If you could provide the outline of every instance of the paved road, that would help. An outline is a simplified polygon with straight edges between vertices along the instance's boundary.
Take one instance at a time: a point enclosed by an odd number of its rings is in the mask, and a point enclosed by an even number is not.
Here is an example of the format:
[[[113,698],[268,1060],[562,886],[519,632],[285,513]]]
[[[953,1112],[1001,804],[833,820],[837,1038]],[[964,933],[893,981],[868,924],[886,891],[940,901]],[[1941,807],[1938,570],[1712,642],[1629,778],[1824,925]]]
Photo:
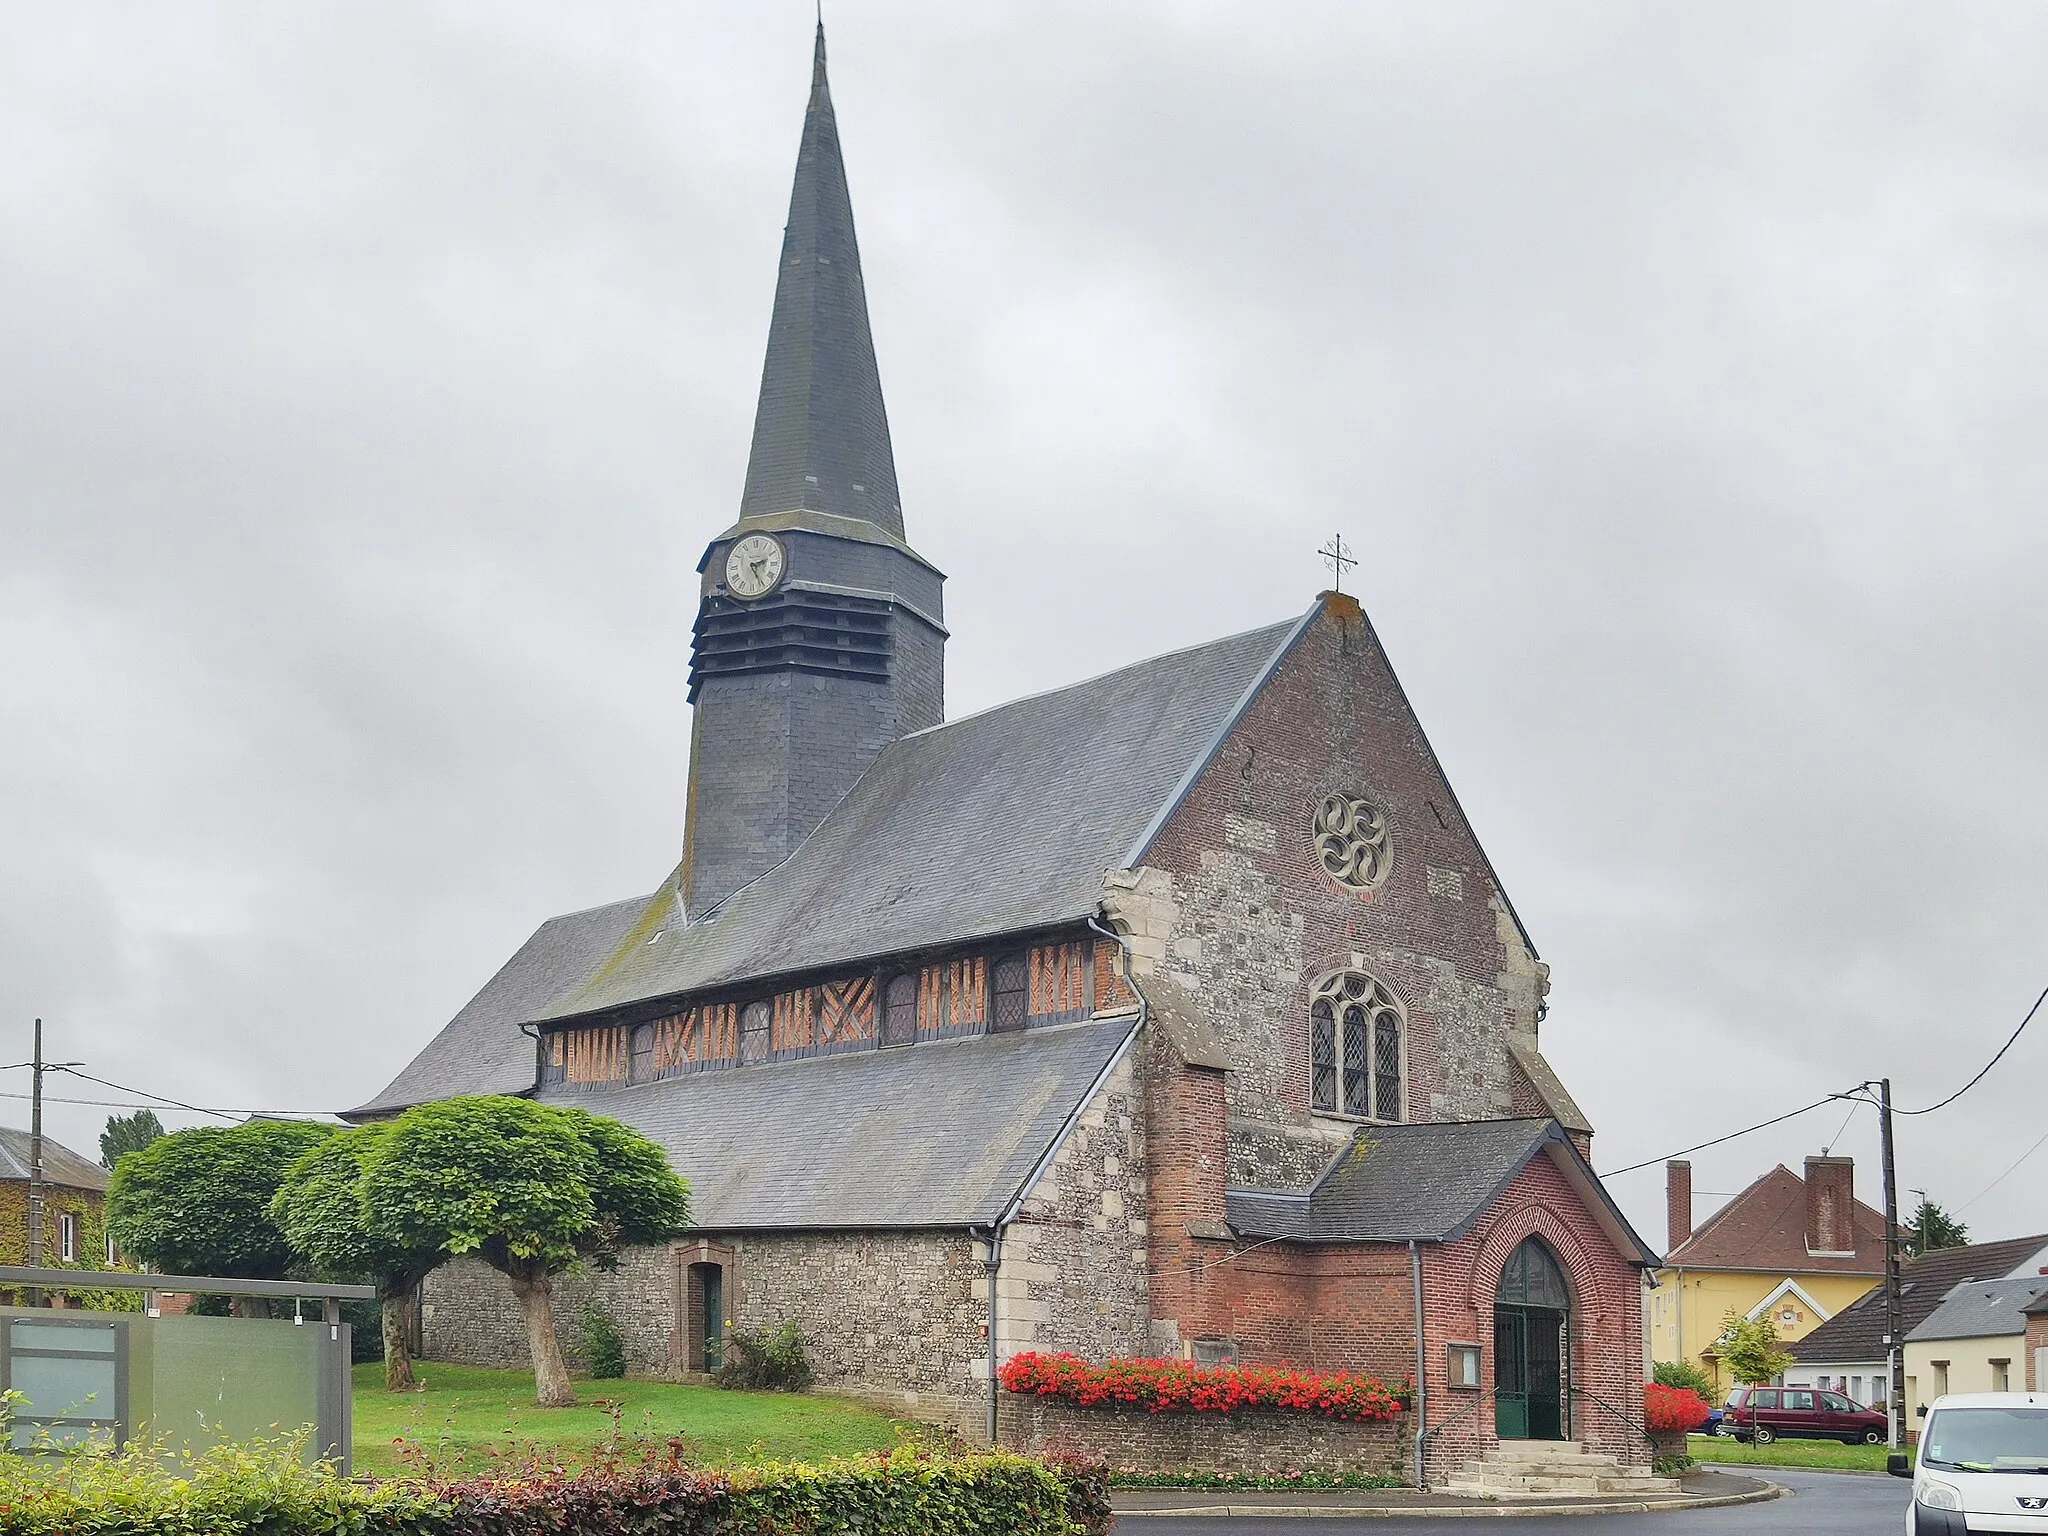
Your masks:
[[[1606,1517],[1532,1517],[1470,1522],[1430,1518],[1331,1518],[1286,1522],[1309,1536],[1554,1536],[1561,1532],[1589,1533],[1593,1536],[1900,1536],[1910,1484],[1899,1479],[1756,1467],[1754,1474],[1794,1489],[1794,1496],[1757,1504],[1691,1512]],[[1272,1536],[1284,1522],[1267,1519],[1155,1518],[1120,1516],[1117,1529],[1126,1536]]]

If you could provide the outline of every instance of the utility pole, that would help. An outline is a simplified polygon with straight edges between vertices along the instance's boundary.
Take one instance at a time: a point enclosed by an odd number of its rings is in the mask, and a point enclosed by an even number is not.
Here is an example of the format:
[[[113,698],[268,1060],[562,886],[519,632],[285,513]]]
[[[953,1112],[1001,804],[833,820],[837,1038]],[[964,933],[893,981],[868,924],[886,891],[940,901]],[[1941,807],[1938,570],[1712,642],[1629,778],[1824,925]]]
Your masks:
[[[1878,1083],[1882,1162],[1886,1228],[1886,1341],[1889,1372],[1889,1444],[1894,1451],[1903,1448],[1905,1426],[1904,1381],[1902,1342],[1902,1299],[1900,1277],[1900,1246],[1890,1081],[1887,1077]]]
[[[28,1265],[39,1268],[43,1263],[43,1135],[42,1131],[43,1035],[42,1021],[38,1016],[33,1025],[31,1138],[28,1201]],[[40,1307],[44,1301],[40,1287],[29,1289],[27,1300],[30,1307]]]

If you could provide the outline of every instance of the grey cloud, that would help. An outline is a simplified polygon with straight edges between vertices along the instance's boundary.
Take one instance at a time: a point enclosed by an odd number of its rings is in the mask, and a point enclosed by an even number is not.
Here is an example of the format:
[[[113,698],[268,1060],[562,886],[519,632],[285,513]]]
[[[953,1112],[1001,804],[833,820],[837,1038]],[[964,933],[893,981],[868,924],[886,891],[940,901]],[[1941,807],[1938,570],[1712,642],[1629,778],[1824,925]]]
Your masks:
[[[2044,481],[2044,33],[2035,7],[1276,6],[934,6],[898,0],[831,17],[835,82],[910,527],[951,580],[953,713],[1297,610],[1325,576],[1312,551],[1338,526],[1364,551],[1365,600],[1558,983],[1545,1046],[1596,1123],[1602,1166],[1638,1161],[1886,1070],[1919,1103],[1966,1077],[2048,979],[2041,943]],[[0,905],[0,1020],[13,1033],[35,1012],[103,1075],[202,1103],[325,1108],[365,1098],[544,915],[644,890],[672,861],[680,831],[690,566],[736,505],[809,53],[804,7],[590,6],[71,7],[16,17],[0,66]],[[2048,1043],[2033,1038],[1956,1115],[1905,1130],[1902,1177],[1959,1203],[2032,1142]],[[1699,1186],[1727,1190],[1835,1133],[1819,1116],[1700,1157]],[[2014,1177],[1966,1214],[1984,1234],[2048,1227],[2037,1178]],[[1648,1236],[1662,1231],[1654,1172],[1618,1185]],[[54,1124],[88,1152],[103,1110],[73,1108]],[[1867,1114],[1843,1145],[1876,1172]]]

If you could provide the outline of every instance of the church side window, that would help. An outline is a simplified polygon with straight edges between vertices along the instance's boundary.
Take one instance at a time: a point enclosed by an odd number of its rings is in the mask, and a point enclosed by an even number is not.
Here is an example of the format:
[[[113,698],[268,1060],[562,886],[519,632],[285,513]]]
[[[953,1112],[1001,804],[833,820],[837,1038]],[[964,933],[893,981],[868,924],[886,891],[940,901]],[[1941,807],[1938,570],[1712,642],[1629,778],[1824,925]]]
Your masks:
[[[654,1055],[656,1030],[652,1023],[637,1025],[631,1032],[629,1076],[631,1080],[637,1082],[644,1081],[654,1076]]]
[[[908,1044],[915,1040],[917,1027],[918,975],[910,972],[891,977],[885,989],[883,1019],[880,1043],[885,1046]]]
[[[1310,1014],[1311,1107],[1318,1112],[1392,1121],[1404,1119],[1404,1015],[1392,991],[1364,972],[1340,971],[1321,979],[1313,990]]]
[[[1028,974],[1024,956],[1011,956],[998,961],[992,969],[990,1029],[997,1031],[1021,1029],[1026,1025],[1028,1014]]]
[[[758,1063],[766,1060],[769,1054],[772,1016],[770,1005],[767,1001],[757,1001],[747,1005],[741,1014],[739,1034],[739,1060],[742,1065]]]
[[[1319,1000],[1311,1008],[1311,1026],[1312,1101],[1315,1109],[1326,1112],[1337,1112],[1340,1103],[1337,1090],[1335,1016],[1330,1004],[1324,1000]]]

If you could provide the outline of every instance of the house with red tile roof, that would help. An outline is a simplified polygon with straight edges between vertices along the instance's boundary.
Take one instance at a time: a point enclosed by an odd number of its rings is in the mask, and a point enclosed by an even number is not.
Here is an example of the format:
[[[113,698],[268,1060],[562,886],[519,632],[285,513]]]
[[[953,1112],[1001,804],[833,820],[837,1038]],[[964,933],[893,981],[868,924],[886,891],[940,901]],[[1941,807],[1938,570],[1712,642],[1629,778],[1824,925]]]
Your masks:
[[[1675,1161],[1667,1165],[1668,1250],[1649,1304],[1648,1328],[1653,1360],[1689,1360],[1711,1372],[1725,1389],[1735,1384],[1721,1371],[1715,1347],[1730,1308],[1749,1318],[1769,1316],[1787,1346],[1828,1322],[1880,1283],[1884,1272],[1884,1223],[1881,1214],[1855,1197],[1853,1159],[1823,1155],[1805,1159],[1803,1176],[1779,1164],[1694,1228],[1690,1163]]]

